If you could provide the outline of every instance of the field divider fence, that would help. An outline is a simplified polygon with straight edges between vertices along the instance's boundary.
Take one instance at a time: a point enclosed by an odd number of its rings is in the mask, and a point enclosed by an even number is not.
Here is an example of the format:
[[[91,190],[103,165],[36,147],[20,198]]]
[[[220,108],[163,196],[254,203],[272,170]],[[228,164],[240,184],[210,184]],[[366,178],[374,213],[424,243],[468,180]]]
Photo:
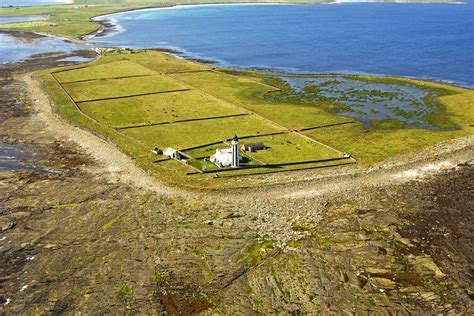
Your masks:
[[[52,72],[50,73],[52,77],[56,82],[58,85],[64,92],[68,97],[73,104],[77,111],[82,115],[88,119],[92,120],[93,122],[98,123],[98,121],[84,113],[80,107],[74,99],[69,93],[63,86],[61,83]]]
[[[70,84],[88,82],[101,81],[112,80],[116,80],[132,78],[148,77],[152,76],[156,76],[158,74],[148,74],[146,75],[134,75],[128,76],[112,77],[102,78],[88,79],[73,81],[62,82],[62,84]]]
[[[192,70],[184,71],[168,72],[162,73],[165,75],[183,74],[201,73],[206,72],[210,72],[213,70],[211,69],[206,69],[202,70]]]
[[[349,124],[353,124],[356,122],[352,121],[347,121],[345,122],[335,123],[323,125],[310,127],[299,129],[295,131],[300,132],[302,132],[317,129],[331,127],[343,125]]]
[[[292,172],[308,170],[319,169],[329,168],[340,167],[355,164],[355,160],[350,162],[342,163],[338,164],[334,164],[321,166],[316,166],[301,168],[290,170],[278,170],[266,171],[251,173],[246,174],[224,175],[221,177],[217,172],[216,175],[214,178],[223,178],[244,177],[249,176],[264,175],[277,173],[288,172]]]
[[[181,149],[179,150],[183,152],[206,147],[219,144],[221,143],[224,144],[232,140],[232,138],[228,138],[230,139],[226,139],[218,141],[208,143],[191,147]],[[247,139],[252,138],[269,136],[283,134],[291,132],[289,131],[281,131],[277,132],[262,134],[258,134],[239,137],[239,139]]]
[[[180,89],[163,91],[134,94],[130,95],[113,97],[105,98],[92,99],[79,101],[76,101],[78,104],[94,102],[98,102],[102,101],[113,100],[131,98],[143,96],[161,94],[170,93],[174,93],[183,92],[191,90],[192,89]]]
[[[201,172],[205,174],[212,173],[218,173],[234,171],[250,169],[255,169],[262,168],[266,169],[279,168],[287,166],[301,165],[314,163],[318,163],[331,162],[350,159],[346,157],[337,157],[335,158],[311,160],[292,162],[282,163],[271,164],[259,165],[247,166],[235,168],[220,169],[203,171]],[[188,174],[186,175],[191,175],[194,173]],[[301,168],[296,170],[302,170]],[[284,170],[287,171],[292,171],[290,170]],[[261,172],[264,173],[266,172]]]
[[[50,72],[52,75],[55,74],[66,72],[82,69],[87,68],[91,65],[85,65],[83,66],[78,66],[73,68],[57,70]]]
[[[196,118],[179,120],[171,121],[141,124],[139,125],[134,125],[119,127],[114,127],[115,129],[120,130],[136,128],[152,126],[161,125],[167,125],[171,124],[189,122],[198,121],[211,120],[242,116],[251,115],[248,113],[238,113],[240,114],[236,114],[217,116],[212,117]]]
[[[256,84],[272,89],[268,92],[279,92],[284,90],[282,89],[265,83],[263,83],[256,80],[255,80],[249,76],[246,76],[245,79],[249,80]],[[239,76],[221,71],[215,69],[211,69],[210,71],[216,73],[225,75],[233,77],[240,78]]]

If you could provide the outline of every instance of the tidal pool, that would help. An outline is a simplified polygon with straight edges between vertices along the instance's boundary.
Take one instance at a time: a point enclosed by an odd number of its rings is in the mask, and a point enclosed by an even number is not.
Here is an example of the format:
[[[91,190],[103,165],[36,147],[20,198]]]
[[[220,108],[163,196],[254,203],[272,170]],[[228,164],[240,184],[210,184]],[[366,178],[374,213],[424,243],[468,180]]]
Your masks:
[[[22,17],[0,17],[0,24],[7,23],[26,22],[31,21],[46,20],[49,18],[46,16],[24,16]]]
[[[284,84],[289,88],[287,93],[266,96],[271,100],[278,101],[287,100],[322,106],[329,111],[339,115],[351,117],[363,123],[366,128],[379,127],[381,123],[389,123],[393,126],[404,128],[423,128],[435,130],[442,130],[456,128],[453,124],[446,125],[445,121],[440,125],[434,118],[444,107],[438,100],[438,91],[423,90],[413,85],[364,81],[345,77],[329,76],[327,77],[280,77]]]
[[[53,52],[69,52],[86,48],[90,48],[90,46],[83,45],[79,45],[68,43],[59,38],[51,37],[28,37],[14,36],[0,32],[0,64],[18,62],[29,58],[37,54]]]
[[[35,148],[32,146],[19,146],[7,144],[0,144],[0,171],[9,171],[28,170],[43,173],[61,173],[61,171],[42,167],[26,163],[24,162],[37,159],[41,156],[35,153]]]
[[[58,61],[69,62],[81,63],[84,62],[89,62],[93,60],[93,58],[90,58],[78,56],[71,56],[73,57],[69,57],[62,59],[61,59]]]

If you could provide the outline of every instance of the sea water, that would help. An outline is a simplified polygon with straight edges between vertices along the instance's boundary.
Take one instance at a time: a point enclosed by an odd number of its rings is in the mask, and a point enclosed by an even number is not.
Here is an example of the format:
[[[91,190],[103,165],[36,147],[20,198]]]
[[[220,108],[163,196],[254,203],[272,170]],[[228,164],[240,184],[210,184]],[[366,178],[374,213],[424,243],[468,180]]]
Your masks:
[[[115,46],[136,48],[165,47],[183,51],[185,56],[216,61],[218,65],[247,68],[268,68],[280,72],[366,74],[401,76],[450,81],[463,86],[474,87],[474,7],[472,3],[459,4],[383,3],[339,3],[318,5],[218,5],[186,6],[162,9],[143,10],[116,14],[98,18],[102,20],[109,20],[116,24],[118,32],[99,38]]]
[[[13,36],[8,34],[0,33],[0,65],[3,64],[16,62],[28,59],[38,54],[53,52],[70,52],[76,50],[84,49],[89,47],[83,45],[77,45],[65,42],[65,41],[59,38],[51,37],[25,38]]]

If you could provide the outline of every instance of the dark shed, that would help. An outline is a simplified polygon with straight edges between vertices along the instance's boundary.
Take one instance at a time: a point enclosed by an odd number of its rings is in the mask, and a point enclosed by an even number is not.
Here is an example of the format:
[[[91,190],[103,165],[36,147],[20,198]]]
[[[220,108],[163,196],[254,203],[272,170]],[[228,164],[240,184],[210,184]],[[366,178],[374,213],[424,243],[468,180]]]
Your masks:
[[[258,143],[253,143],[245,144],[242,146],[242,150],[250,152],[254,152],[258,150],[262,150],[267,148],[266,147],[263,142],[256,142]]]

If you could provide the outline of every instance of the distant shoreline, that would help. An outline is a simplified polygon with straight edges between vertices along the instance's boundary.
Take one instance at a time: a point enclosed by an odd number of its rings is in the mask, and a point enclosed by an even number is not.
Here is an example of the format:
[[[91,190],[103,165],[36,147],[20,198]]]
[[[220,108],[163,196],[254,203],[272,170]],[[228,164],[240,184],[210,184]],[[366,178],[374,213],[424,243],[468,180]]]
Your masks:
[[[293,5],[309,5],[332,4],[342,4],[365,3],[394,3],[407,4],[411,3],[416,4],[466,4],[466,2],[453,1],[449,0],[376,0],[362,1],[358,0],[354,1],[342,0],[326,1],[324,0],[320,2],[304,2],[300,3],[290,2],[249,2],[221,3],[171,4],[165,4],[156,6],[141,8],[135,8],[93,16],[89,20],[100,25],[99,29],[83,35],[79,39],[84,40],[90,38],[107,35],[114,32],[114,28],[120,27],[119,23],[114,23],[114,20],[109,17],[116,15],[139,11],[165,10],[174,9],[184,9],[193,7],[216,6],[231,6],[274,5],[282,5],[286,6]]]
[[[280,5],[284,6],[305,5],[311,5],[313,4],[285,3],[280,3],[231,3],[209,4],[197,4],[175,5],[170,5],[162,7],[146,8],[135,9],[96,16],[91,18],[92,21],[101,25],[99,29],[81,37],[81,40],[88,41],[94,41],[95,38],[100,43],[100,37],[116,33],[121,32],[121,27],[117,20],[113,17],[131,12],[142,11],[168,10],[173,9],[185,9],[197,7],[212,6],[241,6]],[[261,68],[257,66],[249,68],[220,65],[220,67],[237,69],[269,72],[273,74],[280,75],[310,76],[331,75],[354,76],[368,76],[394,78],[400,78],[418,80],[448,85],[469,89],[474,89],[474,86],[452,80],[442,79],[427,77],[401,76],[397,76],[378,73],[343,73],[339,72],[335,73],[319,73],[291,71],[285,72],[281,69]],[[169,53],[179,58],[183,58],[189,60],[199,61],[204,58],[205,63],[219,63],[219,61],[211,58],[193,56],[187,53],[179,48],[166,46],[161,46],[148,49],[165,50]],[[358,3],[368,2],[375,3],[379,3],[383,2],[388,3],[440,3],[455,4],[454,2],[448,1],[364,1]],[[322,4],[354,3],[352,2],[335,0],[335,2],[321,3]]]
[[[115,33],[120,31],[120,25],[117,20],[113,18],[114,16],[137,11],[168,10],[173,9],[185,9],[193,7],[216,6],[261,6],[280,5],[284,6],[295,5],[310,5],[319,3],[281,3],[277,2],[269,3],[263,3],[253,2],[251,3],[224,3],[208,4],[162,5],[154,7],[129,9],[122,11],[98,15],[90,18],[91,21],[100,24],[100,27],[94,31],[79,37],[79,39],[63,36],[50,35],[46,33],[30,31],[32,33],[41,36],[49,36],[62,39],[75,44],[87,44],[91,45],[95,44],[100,45],[100,37]],[[221,65],[219,66],[237,69],[261,71],[268,72],[275,74],[303,76],[320,75],[366,76],[377,76],[393,78],[402,78],[419,80],[450,85],[463,88],[474,89],[474,86],[453,80],[428,77],[404,76],[389,75],[381,73],[339,72],[330,73],[326,72],[317,73],[313,72],[301,72],[282,69],[262,68],[258,66],[250,67],[229,66]],[[210,58],[193,56],[175,47],[158,46],[145,49],[165,51],[179,58],[207,63],[217,63],[220,61]],[[16,33],[25,33],[25,31],[13,30],[8,31],[0,30],[1,33],[5,33],[16,37]],[[442,3],[439,1],[407,1],[411,3]],[[401,1],[364,1],[367,2],[383,2],[392,3]],[[338,0],[334,1],[326,4],[337,4]],[[455,4],[450,1],[441,1],[444,3]],[[351,3],[353,2],[342,1],[339,3]],[[141,48],[133,48],[139,50]]]
[[[118,31],[115,30],[120,28],[120,25],[110,18],[110,16],[129,13],[129,12],[161,10],[178,9],[183,9],[208,6],[241,6],[264,5],[309,5],[328,4],[332,2],[310,3],[303,3],[265,2],[251,2],[247,3],[243,2],[237,2],[235,3],[220,3],[198,4],[174,4],[145,8],[138,8],[121,11],[94,16],[90,18],[91,21],[100,25],[99,29],[83,35],[79,38],[82,40],[87,40],[96,37],[101,37]]]

